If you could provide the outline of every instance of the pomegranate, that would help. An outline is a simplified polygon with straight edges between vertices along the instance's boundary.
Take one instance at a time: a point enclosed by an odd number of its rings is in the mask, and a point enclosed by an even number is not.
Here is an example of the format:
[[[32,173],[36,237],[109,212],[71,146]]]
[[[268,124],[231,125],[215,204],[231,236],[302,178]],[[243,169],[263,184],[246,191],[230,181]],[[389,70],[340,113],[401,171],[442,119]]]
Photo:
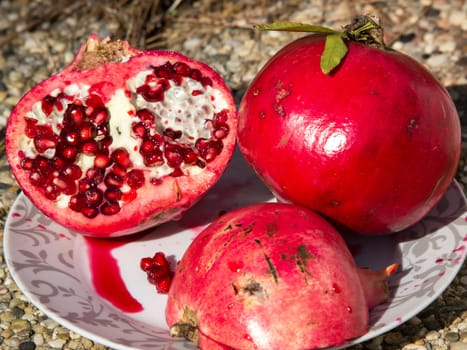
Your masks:
[[[344,228],[363,234],[391,233],[403,230],[420,220],[441,198],[453,180],[460,155],[461,139],[459,118],[454,104],[447,92],[428,70],[409,56],[385,47],[381,40],[383,33],[377,22],[367,17],[359,17],[341,33],[320,27],[292,24],[266,26],[262,29],[280,29],[321,31],[327,33],[309,35],[296,40],[279,50],[263,67],[249,86],[239,106],[238,144],[244,157],[279,200],[288,201],[313,209]]]
[[[347,340],[360,336],[367,332],[370,308],[385,301],[388,295],[387,277],[397,269],[397,265],[392,265],[385,269],[377,272],[366,269],[358,269],[343,239],[333,226],[318,214],[307,209],[286,203],[260,203],[237,209],[221,216],[196,237],[185,252],[176,269],[169,292],[166,311],[166,319],[173,336],[185,337],[197,343],[201,349],[307,349],[341,345]]]
[[[178,217],[198,200],[220,177],[232,155],[235,143],[237,123],[236,108],[230,91],[217,73],[206,65],[171,51],[139,51],[123,41],[100,40],[93,34],[80,49],[74,61],[61,72],[40,83],[25,94],[13,110],[8,120],[5,143],[9,164],[22,190],[43,213],[66,227],[91,236],[105,237],[129,234]]]

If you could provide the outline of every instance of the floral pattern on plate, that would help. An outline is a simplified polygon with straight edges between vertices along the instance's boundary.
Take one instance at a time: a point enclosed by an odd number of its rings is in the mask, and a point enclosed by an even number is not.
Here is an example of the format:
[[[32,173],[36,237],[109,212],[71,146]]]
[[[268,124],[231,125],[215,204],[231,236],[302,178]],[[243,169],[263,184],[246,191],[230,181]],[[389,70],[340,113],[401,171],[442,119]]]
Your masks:
[[[115,349],[164,350],[196,349],[193,345],[185,341],[170,338],[164,317],[166,296],[157,294],[154,289],[146,280],[145,273],[139,270],[140,257],[152,255],[157,250],[163,251],[174,261],[180,259],[184,251],[194,237],[222,212],[257,202],[273,201],[273,197],[243,161],[237,151],[230,165],[221,179],[198,204],[189,210],[180,221],[164,224],[113,250],[112,254],[118,264],[122,278],[132,296],[142,304],[143,311],[134,313],[124,312],[96,292],[93,286],[85,240],[82,236],[62,227],[40,213],[23,194],[19,195],[10,211],[5,229],[4,250],[7,263],[13,277],[26,296],[40,309],[61,324],[82,335]],[[386,303],[372,309],[369,333],[346,344],[351,345],[365,341],[390,330],[417,314],[436,299],[449,285],[465,261],[467,241],[466,200],[459,185],[454,182],[436,207],[421,221],[414,226],[398,234],[372,237],[345,236],[358,265],[378,269],[394,262],[400,263],[399,271],[390,279],[391,299]]]

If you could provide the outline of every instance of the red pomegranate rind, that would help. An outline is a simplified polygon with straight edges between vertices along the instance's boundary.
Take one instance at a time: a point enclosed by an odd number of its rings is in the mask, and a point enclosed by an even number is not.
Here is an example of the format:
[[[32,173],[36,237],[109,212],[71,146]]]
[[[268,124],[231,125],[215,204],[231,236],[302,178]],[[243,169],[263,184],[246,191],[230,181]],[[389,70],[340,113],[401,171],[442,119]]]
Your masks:
[[[100,54],[95,56],[109,56],[110,61],[103,63],[88,53],[86,47],[100,47],[93,35],[85,47],[81,48],[74,62],[59,73],[39,84],[24,95],[12,112],[7,124],[6,151],[11,169],[23,191],[42,212],[64,226],[84,234],[103,237],[131,234],[178,217],[195,203],[219,178],[228,164],[234,149],[237,124],[236,108],[230,91],[217,73],[208,66],[171,51],[138,51],[119,41],[122,55]],[[196,78],[201,73],[200,82],[189,76],[174,73],[171,80],[155,76],[155,70],[168,65],[188,67]],[[162,86],[166,89],[161,93],[163,101],[150,102],[140,93],[145,87]],[[94,201],[86,190],[98,188],[104,196],[97,209],[90,204]],[[143,137],[157,143],[153,153],[142,151]],[[142,110],[156,108],[156,121],[152,125]],[[43,186],[44,179],[34,173],[38,168],[49,177],[48,186]],[[217,129],[222,130],[226,124],[229,131],[219,137],[215,136]],[[169,130],[180,123],[184,133],[180,137],[180,130]],[[191,90],[202,90],[203,95],[191,96]],[[68,165],[78,163],[81,168],[81,173]],[[123,152],[117,153],[123,148],[130,154],[129,160]],[[195,145],[196,141],[204,141],[201,147]],[[46,116],[52,109],[53,119]],[[226,120],[221,125],[215,120]],[[180,88],[184,95],[179,98]]]
[[[460,155],[460,125],[455,106],[447,92],[425,68],[409,57],[394,51],[385,51],[349,41],[347,55],[338,67],[328,76],[320,70],[320,58],[324,48],[325,36],[311,35],[294,41],[278,52],[262,69],[248,88],[239,107],[239,127],[238,142],[243,155],[271,190],[280,198],[315,210],[356,232],[370,234],[384,233],[400,231],[417,222],[439,201],[453,180]]]
[[[373,288],[373,276],[367,274],[360,284],[360,274],[346,245],[339,233],[327,222],[315,213],[292,205],[276,203],[254,205],[224,214],[195,238],[177,266],[169,293],[166,311],[166,319],[173,336],[185,336],[199,343],[244,349],[307,349],[339,345],[345,341],[362,335],[367,332],[369,314],[367,304],[365,288],[370,285],[369,295],[375,296],[377,288]],[[384,289],[383,299],[388,297]]]

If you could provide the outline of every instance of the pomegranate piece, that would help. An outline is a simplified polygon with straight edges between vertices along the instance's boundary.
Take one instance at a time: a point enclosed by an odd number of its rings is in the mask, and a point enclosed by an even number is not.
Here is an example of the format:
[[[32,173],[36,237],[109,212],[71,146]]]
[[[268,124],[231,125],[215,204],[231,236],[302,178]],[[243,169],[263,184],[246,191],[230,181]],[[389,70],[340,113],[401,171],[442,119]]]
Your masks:
[[[123,41],[100,40],[93,34],[79,51],[74,61],[61,72],[42,82],[28,92],[18,103],[9,117],[6,134],[6,151],[11,169],[23,191],[43,213],[68,228],[87,235],[103,237],[118,236],[133,233],[178,217],[195,203],[220,177],[231,158],[235,144],[237,124],[236,108],[230,91],[218,74],[208,66],[175,52],[161,51],[138,51]]]
[[[291,204],[279,203],[265,203],[248,206],[222,215],[195,238],[184,254],[177,266],[169,292],[166,310],[166,319],[172,335],[187,338],[197,343],[202,349],[308,349],[342,345],[348,340],[367,333],[370,308],[385,301],[389,293],[387,277],[394,273],[399,265],[395,264],[380,271],[357,268],[351,254],[341,236],[331,224],[314,212]]]
[[[238,144],[245,158],[275,195],[280,199],[313,209],[352,231],[364,234],[377,234],[401,231],[419,221],[441,198],[453,180],[460,156],[461,142],[460,122],[455,106],[446,90],[420,63],[397,51],[375,46],[377,38],[372,42],[372,46],[350,40],[358,27],[346,33],[306,36],[288,44],[266,63],[249,86],[239,106]],[[322,54],[328,40],[345,34],[344,45],[347,51],[340,64],[329,72],[329,67],[322,68],[323,58],[330,58]],[[378,26],[362,31],[362,37],[372,38],[373,33],[378,33]]]

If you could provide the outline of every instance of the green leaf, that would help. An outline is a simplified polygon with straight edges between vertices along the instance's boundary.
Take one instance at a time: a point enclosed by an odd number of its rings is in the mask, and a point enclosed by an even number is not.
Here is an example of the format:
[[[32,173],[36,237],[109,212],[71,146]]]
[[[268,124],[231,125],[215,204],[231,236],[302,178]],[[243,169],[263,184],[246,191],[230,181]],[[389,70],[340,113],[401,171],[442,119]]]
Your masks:
[[[347,52],[347,47],[345,42],[340,33],[338,34],[333,34],[326,37],[325,45],[323,53],[321,57],[320,65],[322,70],[324,74],[329,74],[333,69],[337,67],[345,56]]]
[[[328,34],[340,34],[340,32],[326,27],[306,24],[294,22],[277,21],[270,24],[260,25],[256,25],[255,28],[260,30],[279,31],[304,32],[308,32]]]

